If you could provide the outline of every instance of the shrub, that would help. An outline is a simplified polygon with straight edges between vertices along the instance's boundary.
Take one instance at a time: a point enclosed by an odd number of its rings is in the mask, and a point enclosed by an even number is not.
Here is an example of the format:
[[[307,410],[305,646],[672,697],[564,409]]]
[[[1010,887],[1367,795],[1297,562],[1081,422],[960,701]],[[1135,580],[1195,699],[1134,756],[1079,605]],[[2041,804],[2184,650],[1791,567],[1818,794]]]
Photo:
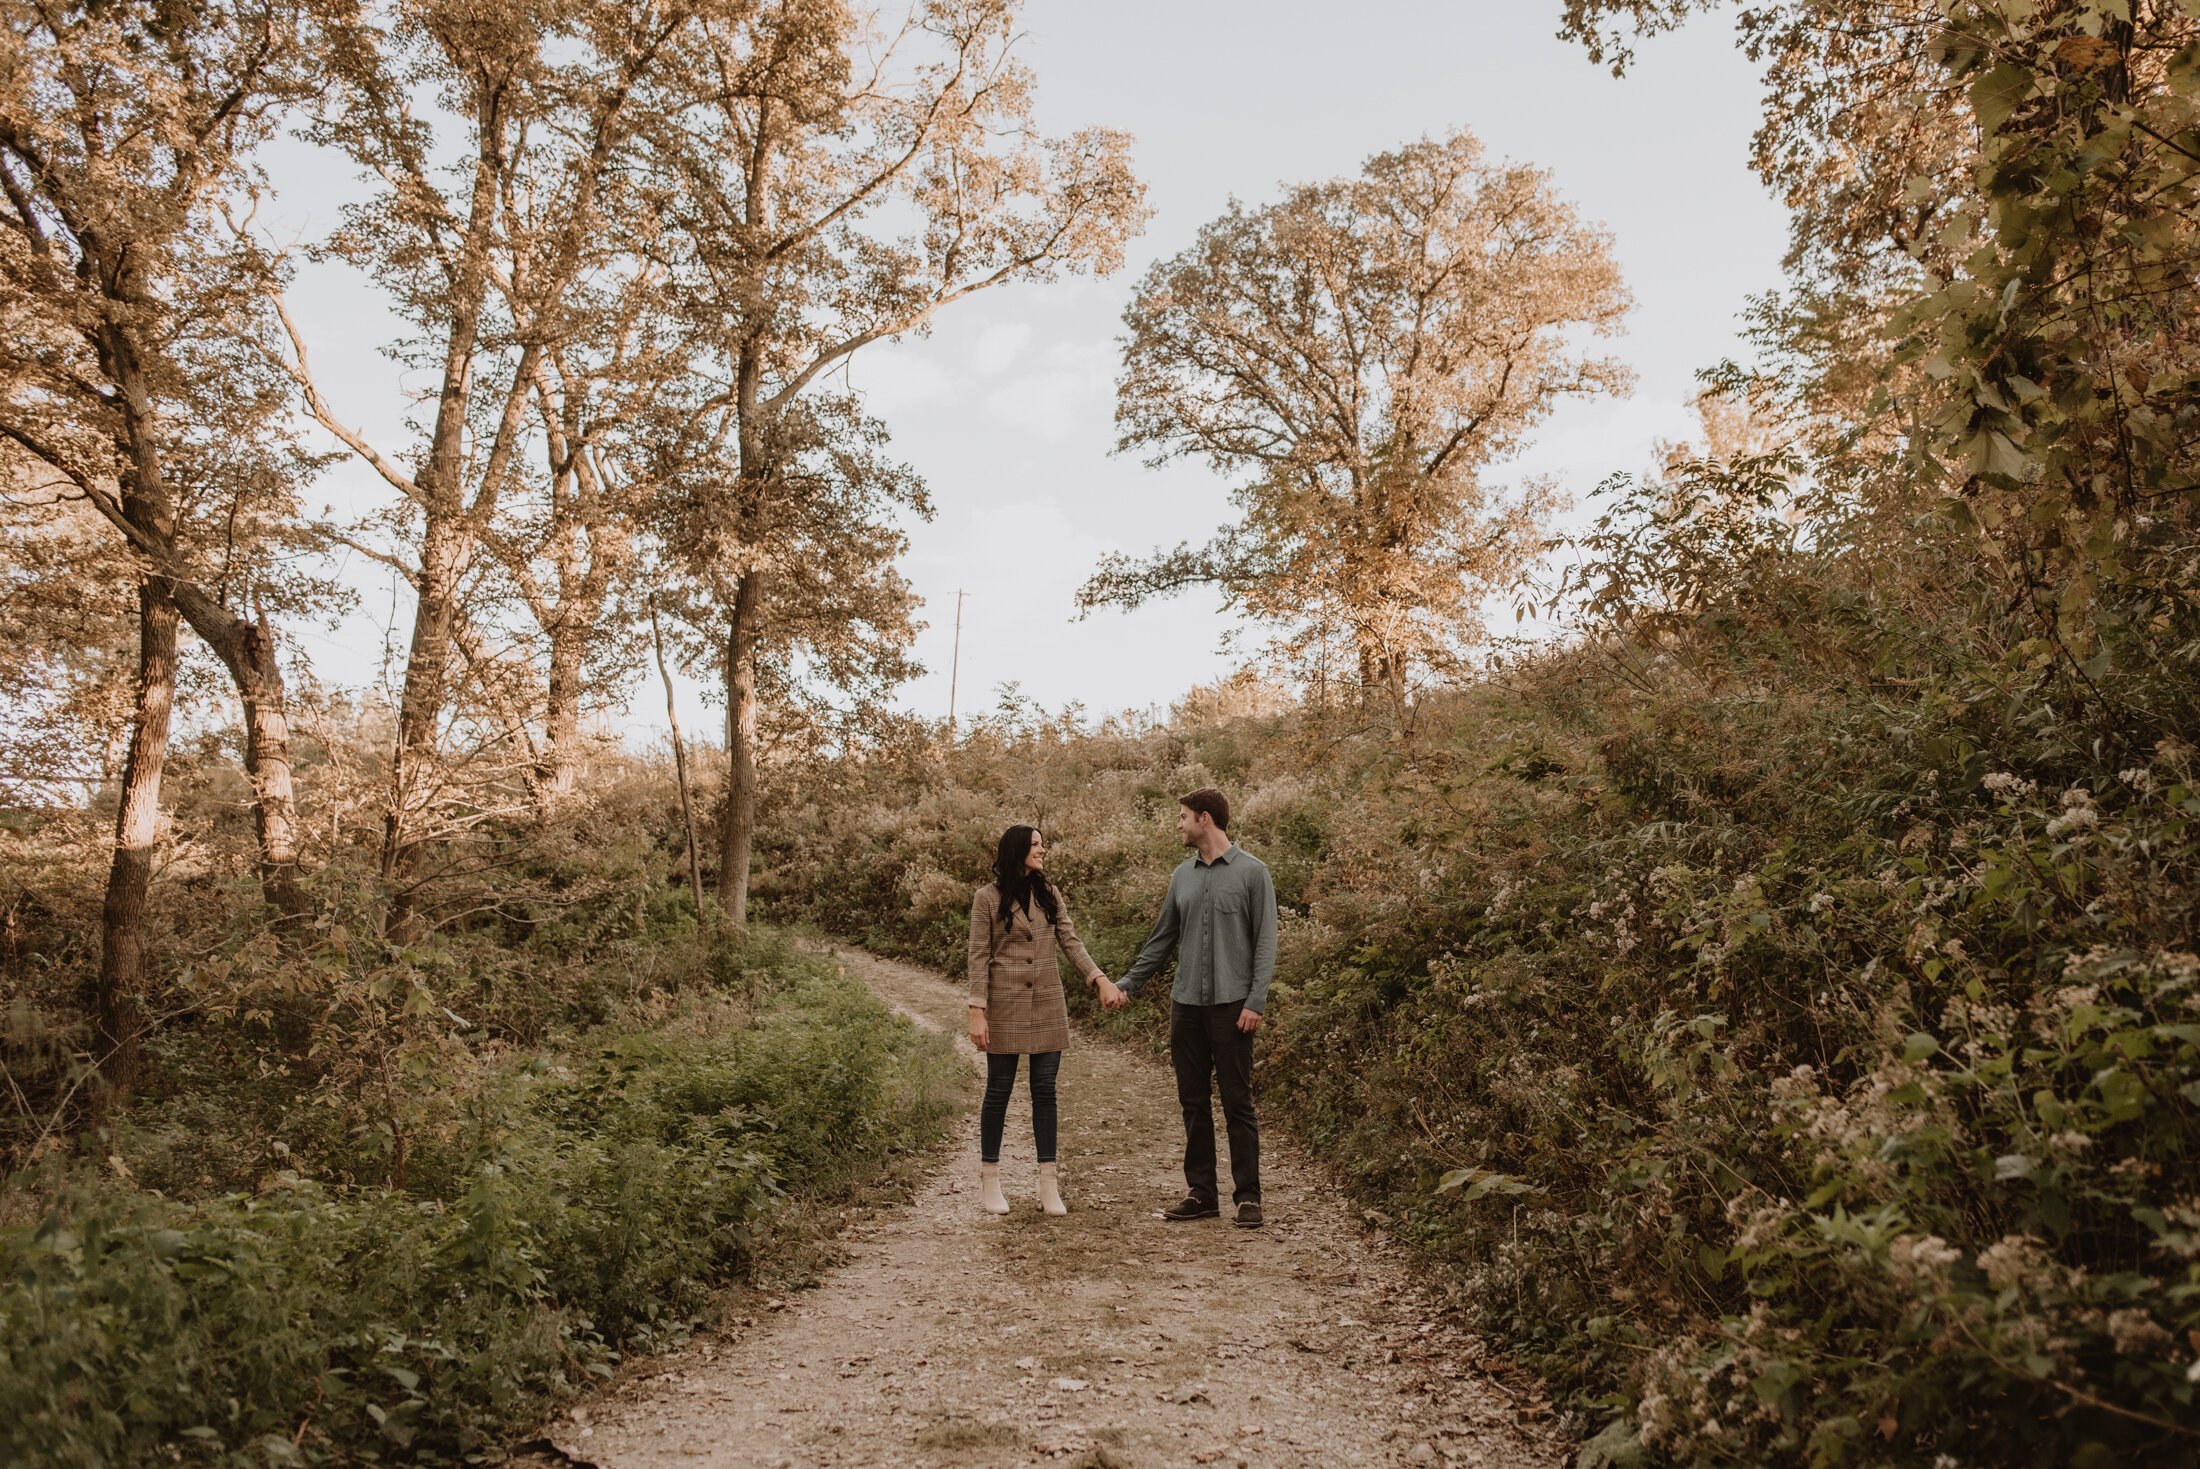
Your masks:
[[[948,1107],[944,1048],[903,1025],[838,970],[766,945],[736,960],[768,994],[759,1017],[720,995],[693,999],[650,1029],[606,1028],[562,1048],[508,1063],[471,1091],[454,1162],[413,1192],[277,1176],[265,1191],[184,1202],[74,1174],[57,1184],[41,1222],[0,1233],[0,1426],[9,1464],[64,1466],[157,1462],[439,1462],[489,1450],[503,1430],[694,1319],[714,1286],[753,1275],[784,1241],[787,1196],[828,1192],[933,1136]]]

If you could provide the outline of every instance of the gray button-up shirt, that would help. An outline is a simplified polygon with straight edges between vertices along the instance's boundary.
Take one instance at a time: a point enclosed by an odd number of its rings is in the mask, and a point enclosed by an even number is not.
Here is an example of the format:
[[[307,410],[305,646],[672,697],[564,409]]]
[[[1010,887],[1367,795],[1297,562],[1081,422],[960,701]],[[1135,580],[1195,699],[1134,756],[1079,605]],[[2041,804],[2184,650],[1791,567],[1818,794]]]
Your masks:
[[[1156,925],[1120,983],[1126,994],[1133,994],[1181,948],[1171,995],[1176,1003],[1210,1005],[1243,1001],[1245,1008],[1262,1012],[1273,975],[1276,950],[1277,913],[1272,876],[1264,864],[1234,844],[1210,863],[1189,856],[1175,869]]]

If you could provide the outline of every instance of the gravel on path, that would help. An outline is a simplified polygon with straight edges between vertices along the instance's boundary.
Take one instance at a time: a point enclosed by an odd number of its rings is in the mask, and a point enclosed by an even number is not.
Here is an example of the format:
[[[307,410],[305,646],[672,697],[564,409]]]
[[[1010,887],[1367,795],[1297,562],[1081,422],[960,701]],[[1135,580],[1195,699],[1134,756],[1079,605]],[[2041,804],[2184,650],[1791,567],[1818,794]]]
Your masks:
[[[1558,1469],[1569,1456],[1533,1386],[1478,1371],[1479,1345],[1447,1326],[1395,1245],[1365,1227],[1334,1186],[1283,1139],[1263,1140],[1267,1227],[1244,1231],[1225,1219],[1169,1224],[1158,1210],[1181,1195],[1181,1124],[1170,1074],[1152,1058],[1077,1034],[1061,1068],[1061,1179],[1070,1214],[1050,1219],[1037,1208],[1028,1110],[1021,1076],[1002,1164],[1013,1211],[995,1218],[978,1207],[975,1110],[912,1203],[880,1209],[845,1234],[846,1262],[810,1288],[654,1362],[552,1425],[547,1437],[573,1461],[610,1469],[1060,1465],[1099,1469],[1181,1466],[1471,1465]],[[834,955],[917,1024],[961,1035],[965,1003],[959,982],[841,947]],[[966,1100],[975,1103],[979,1057],[959,1038],[973,1069]]]

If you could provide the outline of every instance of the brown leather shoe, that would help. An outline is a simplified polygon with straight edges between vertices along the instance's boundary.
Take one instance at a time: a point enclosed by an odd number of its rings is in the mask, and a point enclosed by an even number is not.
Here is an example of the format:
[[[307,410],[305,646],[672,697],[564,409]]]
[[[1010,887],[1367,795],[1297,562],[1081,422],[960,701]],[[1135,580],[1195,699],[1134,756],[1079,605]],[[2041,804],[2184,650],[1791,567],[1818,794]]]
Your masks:
[[[1165,1220],[1182,1221],[1219,1217],[1220,1211],[1218,1201],[1189,1194],[1178,1203],[1162,1211],[1162,1216]]]
[[[1260,1228],[1264,1222],[1264,1216],[1261,1204],[1254,1201],[1239,1202],[1235,1207],[1234,1224],[1241,1228]]]

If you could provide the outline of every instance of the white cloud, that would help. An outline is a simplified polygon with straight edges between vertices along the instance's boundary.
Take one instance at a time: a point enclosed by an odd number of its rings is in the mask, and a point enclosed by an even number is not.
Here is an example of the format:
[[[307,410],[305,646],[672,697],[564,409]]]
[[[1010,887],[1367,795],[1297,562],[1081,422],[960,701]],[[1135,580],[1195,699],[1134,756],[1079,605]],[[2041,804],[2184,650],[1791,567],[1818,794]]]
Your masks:
[[[1010,321],[990,324],[979,335],[971,355],[971,367],[981,376],[995,376],[1011,366],[1022,354],[1033,336],[1033,328],[1026,322]]]
[[[1552,474],[1578,496],[1614,472],[1640,473],[1651,466],[1653,445],[1662,440],[1688,440],[1699,428],[1693,408],[1685,401],[1670,398],[1636,397],[1565,405],[1538,429],[1529,448],[1494,471],[1507,479]]]
[[[1017,375],[988,394],[984,403],[988,414],[1012,430],[1028,434],[1044,443],[1058,444],[1080,432],[1092,433],[1104,442],[1111,432],[1114,406],[1113,369],[1116,355],[1111,343],[1061,343],[1047,349],[1033,369]]]
[[[892,423],[897,414],[935,404],[948,397],[958,386],[957,376],[922,342],[877,347],[860,355],[848,368],[847,381],[862,394],[867,411]]]

